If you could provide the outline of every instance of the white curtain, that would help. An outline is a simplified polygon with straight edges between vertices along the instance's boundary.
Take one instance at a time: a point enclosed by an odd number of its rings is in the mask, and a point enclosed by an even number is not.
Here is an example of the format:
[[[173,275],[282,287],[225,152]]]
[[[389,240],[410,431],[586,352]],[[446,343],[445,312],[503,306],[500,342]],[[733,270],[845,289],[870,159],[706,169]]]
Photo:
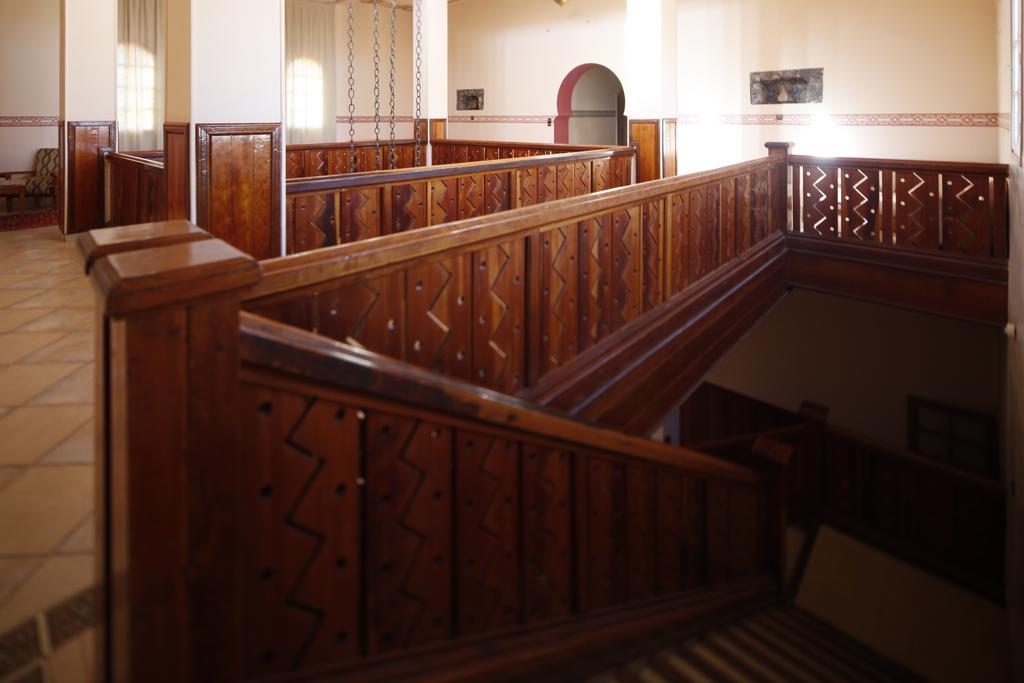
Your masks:
[[[165,19],[164,0],[118,0],[117,103],[117,115],[119,150],[126,151],[161,149],[163,140],[165,73]]]
[[[335,6],[333,1],[299,0],[286,0],[285,31],[286,99],[286,143],[305,143],[334,141],[336,136],[335,23]]]

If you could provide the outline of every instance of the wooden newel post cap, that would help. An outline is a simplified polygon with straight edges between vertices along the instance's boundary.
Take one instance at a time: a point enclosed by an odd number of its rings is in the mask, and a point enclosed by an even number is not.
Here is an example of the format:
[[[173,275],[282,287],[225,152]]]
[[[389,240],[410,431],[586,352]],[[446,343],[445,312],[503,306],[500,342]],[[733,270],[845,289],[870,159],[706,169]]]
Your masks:
[[[88,274],[96,260],[111,254],[196,241],[211,239],[212,235],[188,221],[182,220],[176,220],[153,223],[145,223],[128,226],[91,230],[78,239],[78,249],[85,261],[85,272]]]
[[[769,151],[769,156],[784,155],[789,155],[795,143],[789,142],[766,142],[765,146]]]
[[[93,282],[100,298],[104,313],[110,316],[120,316],[168,307],[179,306],[200,299],[207,299],[250,287],[259,281],[261,273],[258,260],[218,239],[200,240],[106,255],[95,261],[92,267]]]

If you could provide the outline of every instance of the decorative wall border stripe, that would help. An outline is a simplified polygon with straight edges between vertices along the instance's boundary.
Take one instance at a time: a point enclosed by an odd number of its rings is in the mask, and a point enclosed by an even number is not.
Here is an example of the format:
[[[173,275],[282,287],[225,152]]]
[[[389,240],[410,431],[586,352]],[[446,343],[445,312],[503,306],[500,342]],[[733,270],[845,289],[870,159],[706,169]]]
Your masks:
[[[0,116],[0,127],[58,127],[58,117],[36,116]]]
[[[1000,115],[995,113],[910,113],[908,114],[833,114],[827,115],[835,125],[844,126],[894,127],[969,127],[994,128],[1000,126]],[[811,114],[683,114],[679,118],[680,125],[699,125],[703,122],[724,125],[795,125],[802,126],[811,125],[820,120],[821,115]]]
[[[1010,131],[1011,119],[1011,113],[999,113],[998,116],[998,123],[999,127],[1007,131]]]
[[[372,115],[367,116],[357,116],[353,117],[354,123],[358,123],[362,124],[367,123],[374,123],[376,118]],[[414,121],[414,117],[410,116],[395,116],[394,121],[397,123],[411,123]],[[349,122],[349,116],[336,116],[336,123],[340,124]],[[390,123],[390,117],[381,115],[380,119],[381,123]]]
[[[827,115],[835,125],[871,127],[963,127],[986,128],[1009,127],[1008,114],[986,113],[906,113],[902,114],[835,114]],[[812,125],[821,119],[819,114],[683,114],[678,117],[679,125],[699,125],[705,123],[725,125],[787,126],[791,125],[802,126]],[[475,123],[538,124],[549,125],[558,115],[469,115],[461,114],[448,116],[449,123]],[[354,121],[361,124],[374,122],[374,116],[355,116]],[[395,123],[413,123],[413,116],[395,116]],[[339,124],[348,123],[348,116],[338,116],[336,120]],[[381,123],[389,123],[390,119],[382,116]]]
[[[553,121],[556,116],[554,113],[550,115],[510,115],[506,116],[500,115],[455,115],[449,116],[449,122],[460,123],[509,123],[548,124]]]

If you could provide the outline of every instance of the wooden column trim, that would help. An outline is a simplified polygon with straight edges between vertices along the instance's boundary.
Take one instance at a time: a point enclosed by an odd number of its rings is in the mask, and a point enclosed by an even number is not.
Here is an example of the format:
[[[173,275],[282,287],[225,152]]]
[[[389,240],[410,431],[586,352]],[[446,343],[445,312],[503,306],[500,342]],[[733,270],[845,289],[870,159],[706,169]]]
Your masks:
[[[163,139],[167,220],[188,220],[191,216],[191,189],[190,185],[191,169],[191,154],[189,132],[189,123],[179,123],[165,122]]]
[[[662,148],[661,119],[629,119],[628,124],[630,145],[637,149],[636,166],[637,170],[636,179],[637,183],[660,179],[662,175]]]
[[[117,130],[115,121],[71,121],[66,123],[65,152],[61,155],[66,173],[67,191],[66,233],[72,234],[104,226],[104,187],[103,148],[116,148]]]
[[[769,158],[780,158],[784,160],[784,164],[771,170],[770,180],[772,196],[771,207],[771,230],[785,233],[791,229],[789,210],[789,180],[790,174],[789,159],[794,143],[790,142],[765,142]]]
[[[196,222],[202,228],[258,259],[263,259],[281,255],[281,192],[282,184],[281,123],[202,123],[196,125]],[[237,144],[249,147],[248,151],[233,149],[229,160],[214,163],[215,140],[219,137],[237,138]],[[262,180],[254,175],[246,179],[246,169],[238,163],[261,163],[260,155],[269,156],[261,161],[267,164],[266,194],[258,196],[264,189]],[[221,192],[214,188],[220,180],[225,184]],[[255,234],[265,226],[266,234]]]

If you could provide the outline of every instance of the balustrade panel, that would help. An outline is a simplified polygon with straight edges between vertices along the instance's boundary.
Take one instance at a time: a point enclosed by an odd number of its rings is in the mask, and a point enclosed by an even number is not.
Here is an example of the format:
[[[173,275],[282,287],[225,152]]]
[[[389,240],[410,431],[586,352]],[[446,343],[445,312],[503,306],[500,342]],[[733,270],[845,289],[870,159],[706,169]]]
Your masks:
[[[1007,170],[1005,166],[943,162],[792,157],[793,230],[805,236],[864,242],[923,251],[942,252],[959,256],[1006,259],[1008,233]]]

